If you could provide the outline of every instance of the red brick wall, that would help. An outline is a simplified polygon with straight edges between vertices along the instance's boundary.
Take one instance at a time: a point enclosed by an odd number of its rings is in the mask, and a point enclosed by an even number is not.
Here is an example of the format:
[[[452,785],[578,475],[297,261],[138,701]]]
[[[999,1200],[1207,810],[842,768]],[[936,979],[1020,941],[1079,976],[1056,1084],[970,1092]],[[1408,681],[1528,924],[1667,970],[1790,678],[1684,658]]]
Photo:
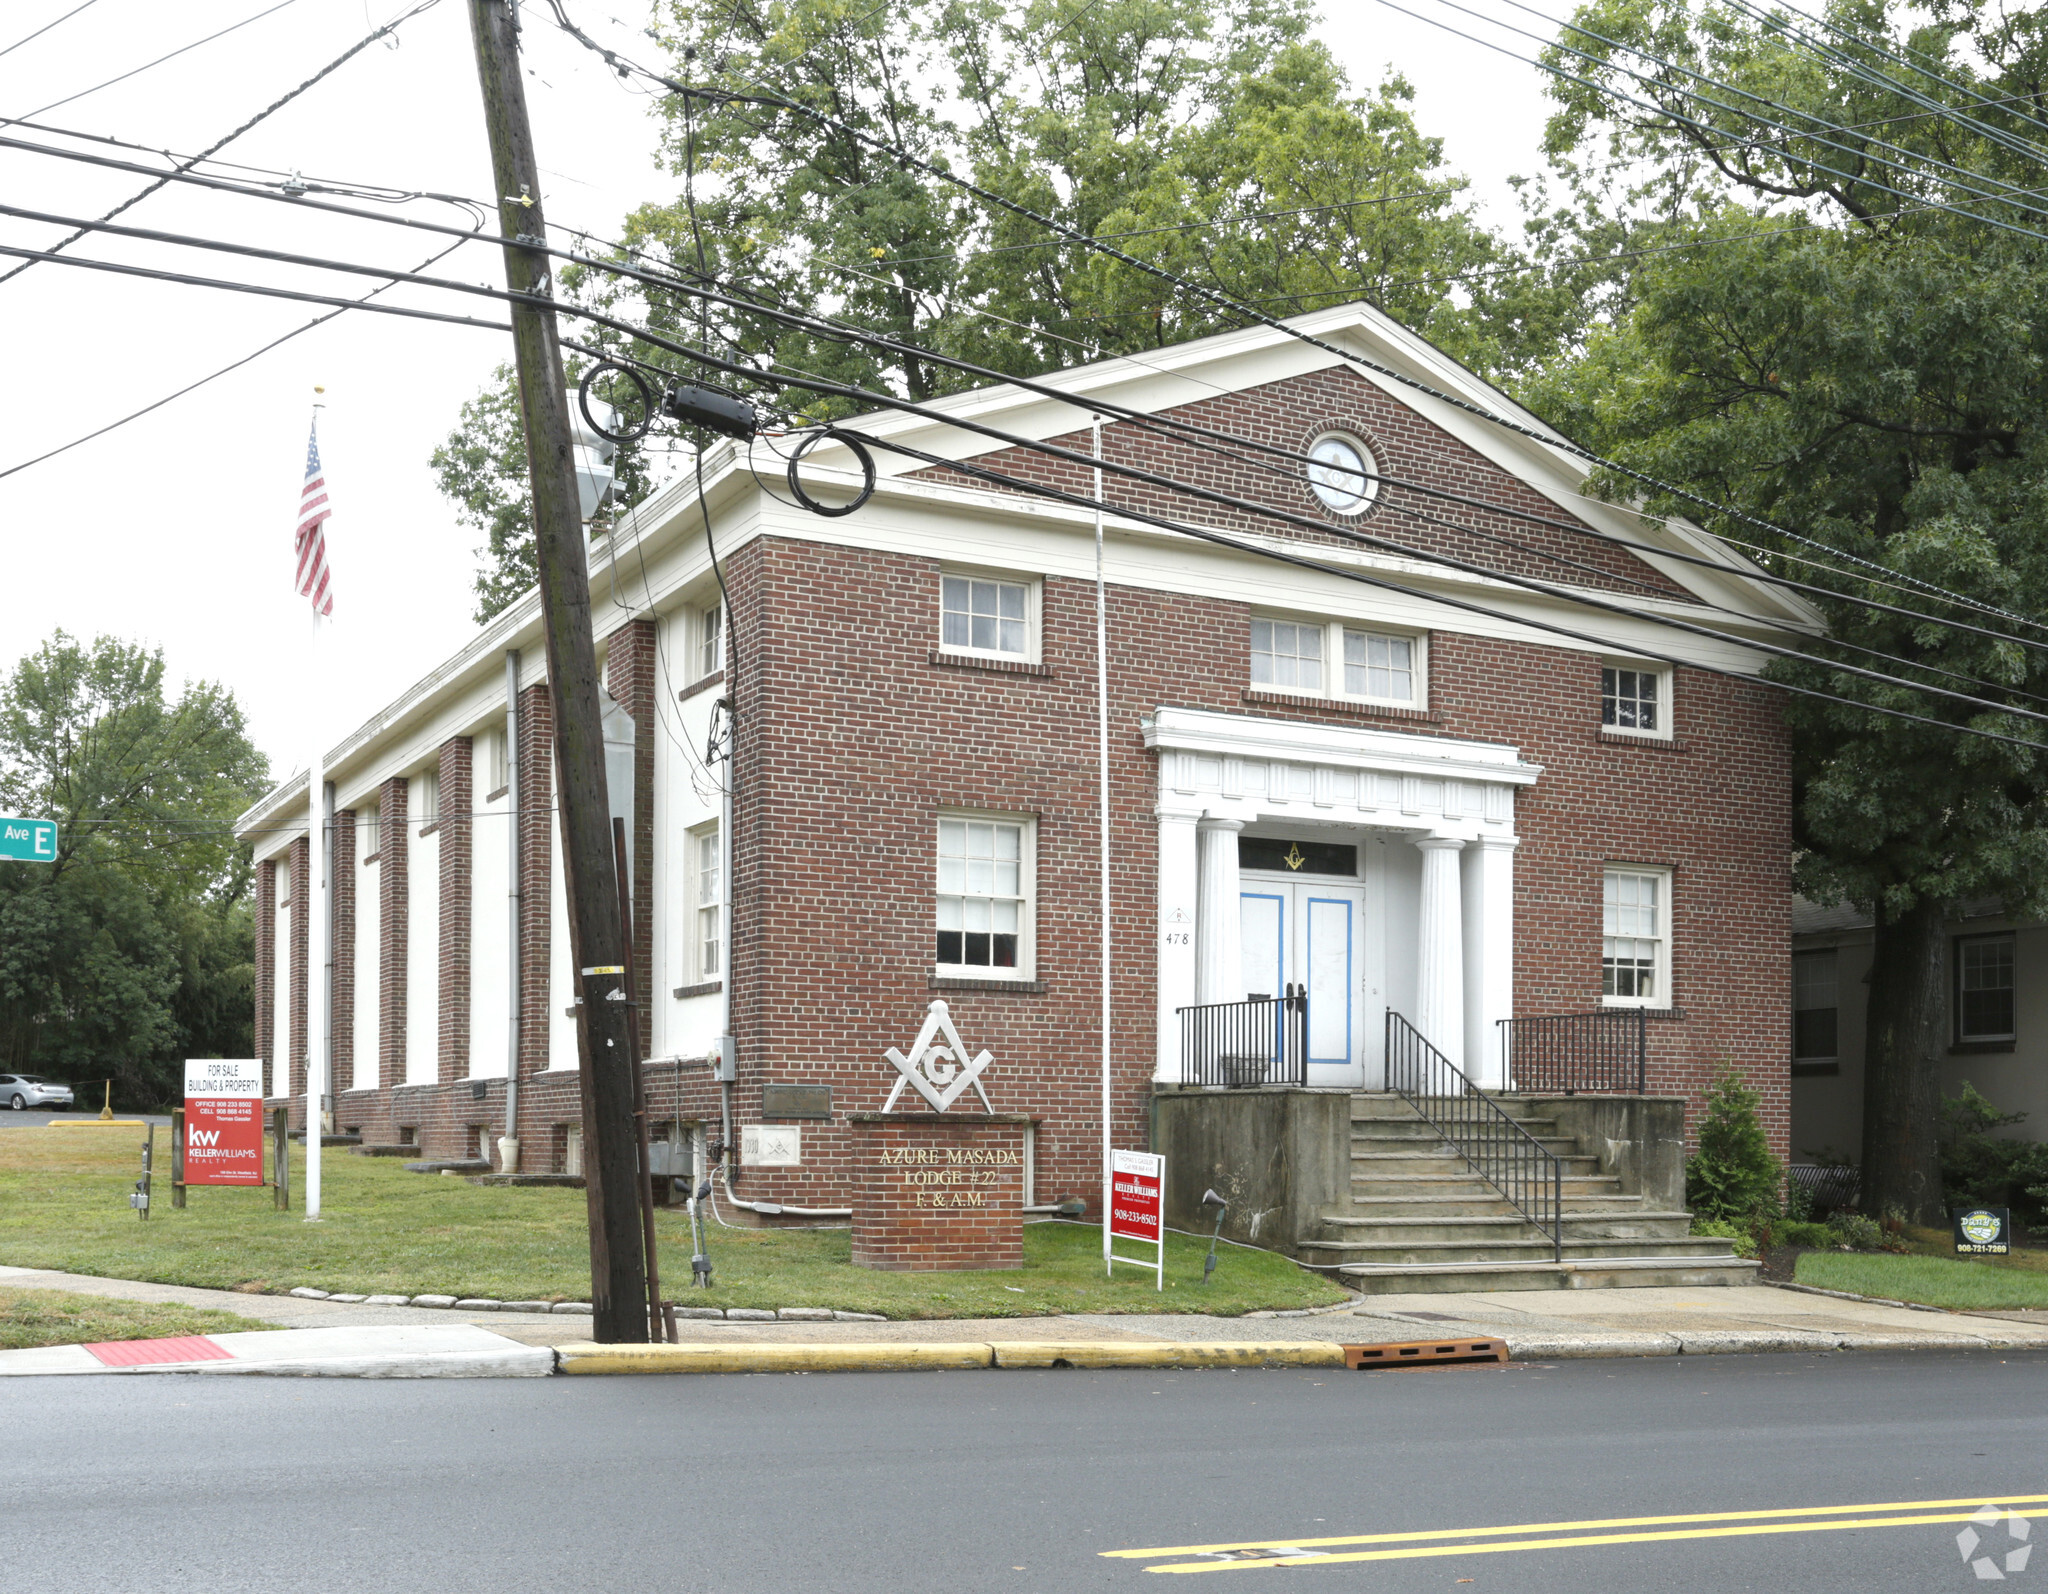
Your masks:
[[[441,745],[439,760],[438,881],[438,979],[439,991],[437,1077],[443,1083],[466,1080],[469,1076],[472,936],[473,747],[469,737],[456,737]]]
[[[1568,513],[1349,368],[1333,368],[1179,406],[1173,417],[1302,455],[1325,430],[1347,431],[1367,442],[1386,478],[1375,504],[1359,517],[1330,517],[1310,491],[1302,466],[1253,450],[1188,443],[1124,421],[1103,426],[1103,457],[1199,487],[1430,553],[1542,581],[1686,597],[1682,589]],[[1326,533],[1106,473],[1105,501],[1227,531],[1293,537],[1330,546],[1348,540],[1336,528]],[[1084,495],[1092,494],[1091,469],[1013,447],[975,458],[973,465]],[[983,490],[988,483],[942,467],[928,467],[915,475]],[[1049,441],[1084,454],[1092,447],[1086,427]],[[1452,502],[1431,493],[1460,495],[1502,508],[1486,508]]]
[[[547,1070],[551,1015],[549,981],[551,946],[551,862],[555,838],[551,699],[545,684],[522,690],[518,700],[517,784],[520,870],[519,1069],[522,1078]],[[527,1097],[522,1098],[522,1122],[540,1122],[526,1117]]]
[[[330,1049],[331,1090],[336,1096],[353,1086],[357,872],[354,810],[343,810],[336,813],[333,837],[332,919],[333,923]]]
[[[379,875],[380,913],[379,969],[379,1055],[380,1085],[385,1091],[404,1084],[406,1075],[408,962],[409,876],[408,780],[395,776],[380,787]]]
[[[1025,1124],[981,1121],[919,1112],[890,1117],[870,1116],[851,1125],[853,1205],[852,1261],[855,1265],[890,1271],[935,1271],[1021,1268],[1021,1171]]]

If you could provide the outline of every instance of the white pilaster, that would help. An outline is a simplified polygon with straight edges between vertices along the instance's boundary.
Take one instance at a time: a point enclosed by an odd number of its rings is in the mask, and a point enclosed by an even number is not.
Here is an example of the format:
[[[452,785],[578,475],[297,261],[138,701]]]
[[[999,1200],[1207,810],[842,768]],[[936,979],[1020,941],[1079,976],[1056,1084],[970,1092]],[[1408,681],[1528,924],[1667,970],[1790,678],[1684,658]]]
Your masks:
[[[1498,1022],[1513,1015],[1513,927],[1515,838],[1486,835],[1469,844],[1462,857],[1465,1030],[1465,1071],[1474,1083],[1489,1089],[1505,1088],[1501,1037]]]
[[[1161,811],[1156,814],[1158,825],[1157,1028],[1155,1077],[1163,1082],[1177,1082],[1184,1077],[1181,1066],[1178,1009],[1196,1003],[1196,931],[1199,898],[1196,831],[1198,813]]]
[[[1463,1069],[1465,1057],[1464,943],[1459,854],[1466,843],[1453,837],[1421,836],[1414,843],[1423,852],[1418,955],[1418,1009],[1414,1024],[1454,1067]]]
[[[1242,960],[1240,945],[1240,887],[1238,837],[1244,823],[1240,818],[1204,818],[1199,825],[1199,891],[1196,944],[1197,956],[1196,1001],[1205,1004],[1242,1001],[1244,996]]]

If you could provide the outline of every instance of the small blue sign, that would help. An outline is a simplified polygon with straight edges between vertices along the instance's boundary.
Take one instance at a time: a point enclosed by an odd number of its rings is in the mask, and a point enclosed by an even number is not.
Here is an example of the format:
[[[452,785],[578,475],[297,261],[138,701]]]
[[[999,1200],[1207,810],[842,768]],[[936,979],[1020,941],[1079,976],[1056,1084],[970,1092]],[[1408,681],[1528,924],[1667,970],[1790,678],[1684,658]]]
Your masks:
[[[54,821],[0,816],[0,859],[27,861],[55,862],[57,855],[58,827]]]

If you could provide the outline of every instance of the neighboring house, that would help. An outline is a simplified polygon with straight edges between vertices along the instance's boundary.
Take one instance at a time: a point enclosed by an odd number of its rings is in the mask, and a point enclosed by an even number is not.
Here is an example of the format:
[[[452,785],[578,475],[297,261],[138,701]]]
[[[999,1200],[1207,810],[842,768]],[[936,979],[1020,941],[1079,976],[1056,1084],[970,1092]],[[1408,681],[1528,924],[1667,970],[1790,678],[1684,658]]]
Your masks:
[[[1945,1048],[1940,1081],[1944,1096],[1957,1096],[1966,1081],[2003,1111],[2027,1113],[2028,1121],[1997,1133],[2034,1139],[2048,1129],[2048,926],[2006,918],[1995,903],[1970,904],[1947,928]],[[1870,917],[1846,906],[1822,908],[1795,898],[1793,914],[1792,1003],[1792,1147],[1796,1162],[1861,1162],[1863,1089],[1872,934]]]
[[[1091,396],[1179,416],[1435,490],[1322,478],[1105,421],[1104,454],[1319,518],[1331,532],[1302,531],[1107,477],[1109,498],[1413,588],[1396,593],[1110,517],[1107,538],[1115,1143],[1147,1144],[1154,1093],[1188,1082],[1280,1082],[1284,1063],[1225,1055],[1180,1013],[1307,990],[1302,1072],[1311,1087],[1381,1090],[1390,1010],[1482,1085],[1504,1085],[1500,1022],[1516,1015],[1621,1013],[1647,1037],[1647,1089],[1694,1104],[1728,1063],[1760,1089],[1772,1144],[1787,1150],[1788,736],[1745,639],[1813,629],[1815,618],[1696,527],[1640,521],[1586,495],[1575,458],[1263,328],[1057,374],[1071,405],[1001,386],[940,400],[941,411],[1087,450]],[[873,500],[843,519],[805,514],[775,479],[785,464],[767,445],[709,450],[704,494],[732,609],[723,609],[693,477],[643,504],[590,553],[593,615],[612,699],[613,809],[628,822],[649,1109],[658,1123],[721,1132],[727,1103],[705,1062],[723,1032],[735,1037],[734,1124],[797,1127],[798,1163],[741,1169],[742,1196],[831,1210],[848,1201],[846,1112],[880,1108],[893,1078],[883,1051],[909,1045],[934,997],[947,999],[966,1045],[992,1051],[991,1101],[1039,1118],[1028,1186],[1042,1202],[1099,1190],[1097,800],[1094,533],[1090,514],[883,451]],[[517,1054],[524,1166],[572,1168],[578,1155],[575,1017],[548,753],[550,701],[532,593],[326,757],[338,812],[334,1038],[337,1127],[464,1154],[502,1133],[507,1056]],[[304,777],[264,797],[240,822],[257,855],[261,1047],[303,1081]],[[1381,314],[1356,305],[1300,318],[1299,326],[1540,431],[1535,418]],[[875,437],[1086,493],[1089,473],[925,419],[887,413],[862,424]],[[1349,527],[1619,602],[1614,615],[1340,538]],[[729,845],[711,734],[719,703],[736,707],[737,769]],[[826,444],[803,462],[812,493],[845,493],[851,458]],[[506,754],[507,650],[516,649],[517,757]],[[1709,569],[1615,547],[1601,533],[1708,560]],[[1724,627],[1725,643],[1657,627],[1650,614]],[[1564,640],[1533,621],[1590,631],[1602,646]],[[1733,676],[1658,662],[1659,653],[1717,665]]]

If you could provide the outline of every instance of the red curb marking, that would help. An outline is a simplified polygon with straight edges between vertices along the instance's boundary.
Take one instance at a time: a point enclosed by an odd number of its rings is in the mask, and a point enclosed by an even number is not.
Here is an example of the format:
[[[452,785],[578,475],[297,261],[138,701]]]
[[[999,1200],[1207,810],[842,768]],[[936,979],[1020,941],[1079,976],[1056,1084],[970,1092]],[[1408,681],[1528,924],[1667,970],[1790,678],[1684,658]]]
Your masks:
[[[233,1359],[233,1354],[205,1336],[176,1336],[149,1340],[93,1343],[83,1347],[104,1364],[110,1366],[133,1366]]]

